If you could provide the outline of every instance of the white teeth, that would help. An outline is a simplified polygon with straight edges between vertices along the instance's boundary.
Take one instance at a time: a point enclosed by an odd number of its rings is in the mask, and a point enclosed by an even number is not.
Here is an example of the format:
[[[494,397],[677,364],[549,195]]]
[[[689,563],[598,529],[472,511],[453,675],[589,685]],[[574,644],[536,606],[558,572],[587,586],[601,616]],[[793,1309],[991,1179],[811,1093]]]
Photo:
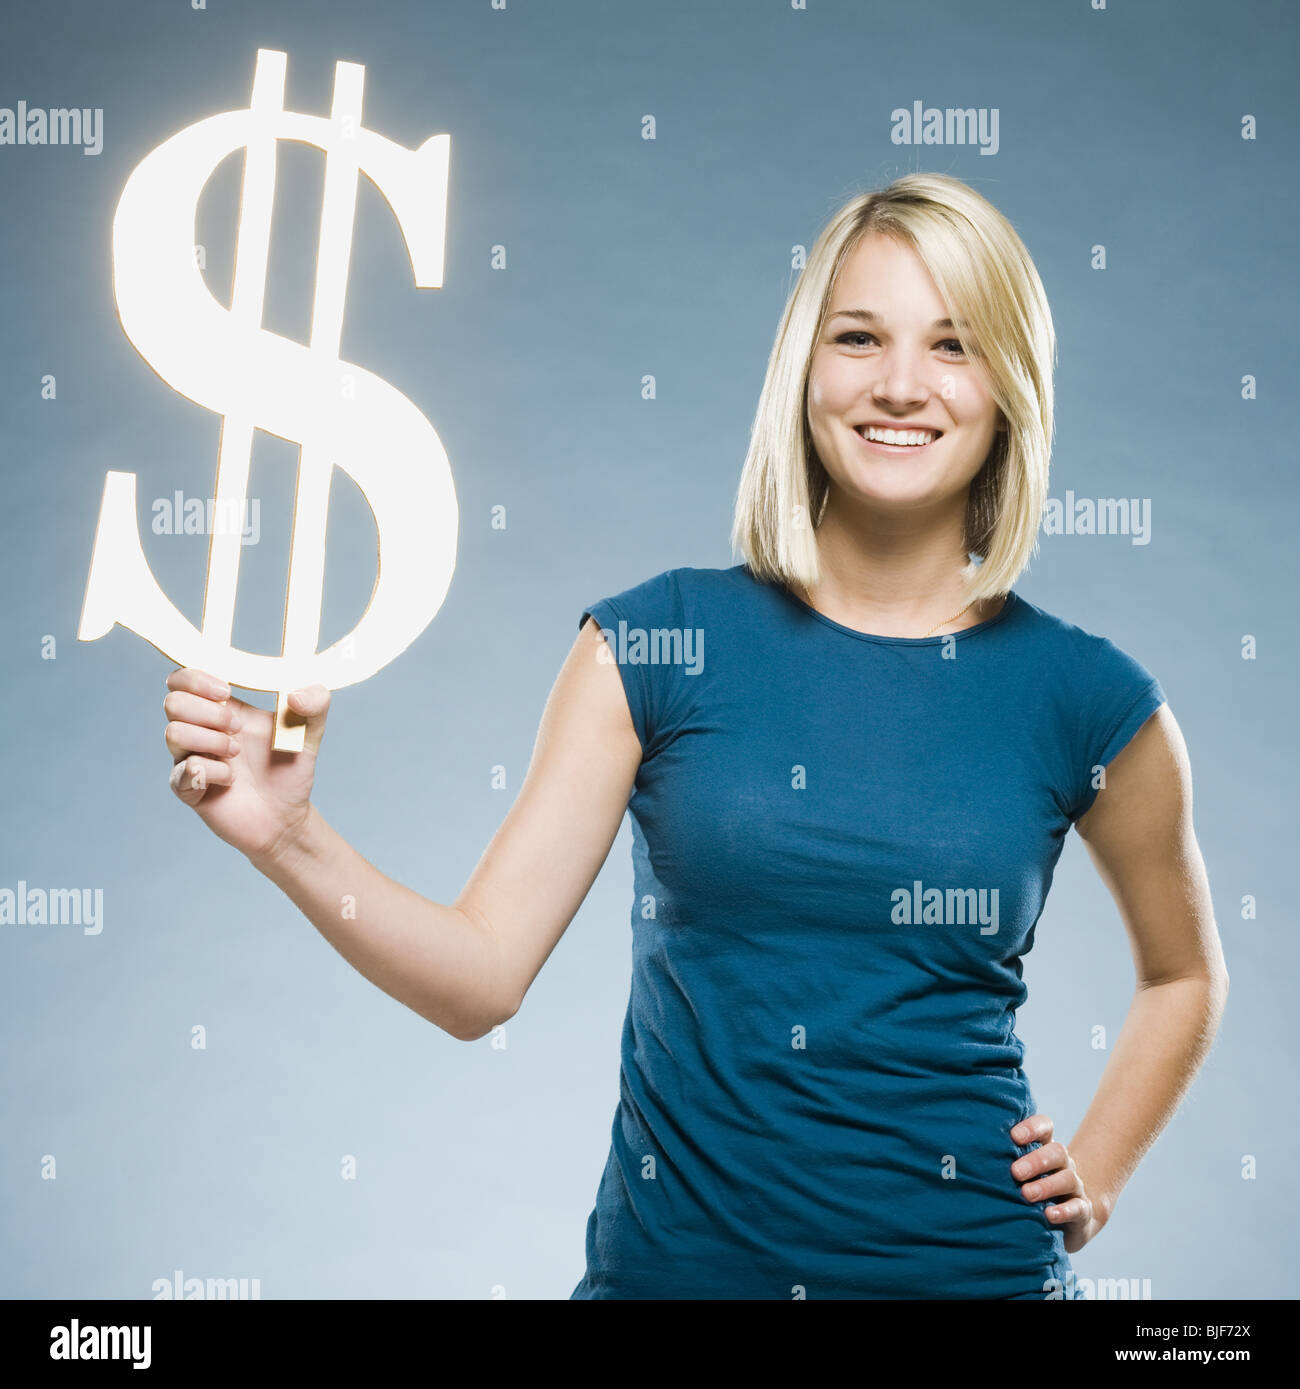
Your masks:
[[[869,426],[858,430],[868,440],[894,445],[913,446],[923,446],[932,442],[939,436],[935,431],[923,430],[900,430],[886,429]]]

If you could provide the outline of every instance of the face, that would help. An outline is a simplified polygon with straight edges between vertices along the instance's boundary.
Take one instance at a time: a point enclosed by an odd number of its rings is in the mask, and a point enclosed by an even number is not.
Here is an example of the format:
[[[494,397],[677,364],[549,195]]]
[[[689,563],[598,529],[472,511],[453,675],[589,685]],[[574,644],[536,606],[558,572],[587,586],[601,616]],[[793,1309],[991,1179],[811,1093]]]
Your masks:
[[[981,368],[964,354],[936,285],[916,253],[892,238],[874,234],[864,237],[842,265],[811,364],[806,406],[813,443],[831,481],[831,499],[896,510],[928,509],[964,498],[1004,423]]]

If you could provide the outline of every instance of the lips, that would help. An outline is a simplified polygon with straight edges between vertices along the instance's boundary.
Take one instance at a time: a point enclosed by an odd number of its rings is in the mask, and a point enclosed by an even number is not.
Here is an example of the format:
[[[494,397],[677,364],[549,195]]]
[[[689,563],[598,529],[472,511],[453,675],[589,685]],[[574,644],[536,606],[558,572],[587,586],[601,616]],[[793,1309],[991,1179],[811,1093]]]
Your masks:
[[[928,427],[911,427],[869,423],[855,426],[855,431],[869,448],[898,453],[922,451],[943,436],[943,431]]]

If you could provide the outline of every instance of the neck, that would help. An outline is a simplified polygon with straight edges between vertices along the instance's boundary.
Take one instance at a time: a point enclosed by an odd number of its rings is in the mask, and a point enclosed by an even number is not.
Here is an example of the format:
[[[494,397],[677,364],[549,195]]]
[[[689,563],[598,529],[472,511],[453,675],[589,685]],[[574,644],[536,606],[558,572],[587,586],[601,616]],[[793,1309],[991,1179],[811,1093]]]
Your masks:
[[[1001,609],[1003,599],[983,600],[958,613],[969,601],[962,572],[968,561],[964,546],[965,494],[941,516],[884,517],[856,510],[852,515],[834,491],[816,533],[823,577],[813,590],[800,595],[822,614],[846,626],[875,635],[909,637],[956,632],[984,621]]]

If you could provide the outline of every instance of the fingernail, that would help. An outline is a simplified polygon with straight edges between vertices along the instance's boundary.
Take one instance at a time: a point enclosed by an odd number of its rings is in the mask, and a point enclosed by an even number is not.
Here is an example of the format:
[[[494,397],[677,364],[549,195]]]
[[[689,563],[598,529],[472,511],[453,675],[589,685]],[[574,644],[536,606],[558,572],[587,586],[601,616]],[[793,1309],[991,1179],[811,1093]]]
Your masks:
[[[230,755],[236,755],[240,750],[241,745],[237,739],[232,737],[228,739],[228,750]]]
[[[230,729],[231,732],[237,732],[241,730],[242,726],[242,720],[238,714],[234,714],[231,718]]]
[[[215,690],[214,697],[219,700],[224,700],[230,697],[231,691],[229,685],[216,685]]]

